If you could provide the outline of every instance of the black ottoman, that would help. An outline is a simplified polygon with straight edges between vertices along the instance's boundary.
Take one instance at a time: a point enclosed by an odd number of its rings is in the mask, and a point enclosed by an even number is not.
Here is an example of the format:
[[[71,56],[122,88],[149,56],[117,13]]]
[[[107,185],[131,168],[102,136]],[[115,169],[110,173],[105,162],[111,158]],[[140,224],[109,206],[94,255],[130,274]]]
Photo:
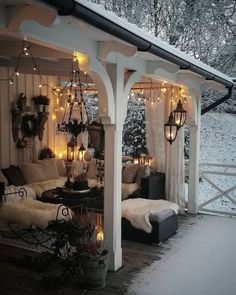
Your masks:
[[[142,230],[134,228],[131,224],[126,218],[122,218],[122,238],[128,240],[135,241],[148,244],[156,243],[160,243],[166,240],[174,234],[178,229],[178,216],[173,210],[167,209],[157,213],[151,213],[149,216],[149,220],[152,226],[152,232],[148,233]]]

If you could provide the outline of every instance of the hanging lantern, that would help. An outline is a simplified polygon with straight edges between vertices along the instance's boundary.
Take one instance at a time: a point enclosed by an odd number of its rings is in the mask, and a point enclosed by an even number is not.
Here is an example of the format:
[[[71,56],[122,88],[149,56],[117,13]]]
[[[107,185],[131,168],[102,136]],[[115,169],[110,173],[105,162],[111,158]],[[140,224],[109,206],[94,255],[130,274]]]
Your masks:
[[[181,100],[179,99],[176,109],[172,112],[174,117],[174,120],[176,124],[178,129],[182,127],[185,123],[186,119],[186,112],[187,114],[186,110],[184,110]]]
[[[84,161],[84,156],[86,152],[86,150],[83,144],[84,143],[82,143],[79,149],[78,158],[79,161]]]
[[[166,124],[164,124],[164,134],[167,141],[171,144],[173,143],[177,136],[178,128],[173,115],[173,112],[171,112],[168,120]]]
[[[73,135],[71,139],[67,144],[67,161],[73,161],[75,159],[75,155],[77,143],[76,139]]]

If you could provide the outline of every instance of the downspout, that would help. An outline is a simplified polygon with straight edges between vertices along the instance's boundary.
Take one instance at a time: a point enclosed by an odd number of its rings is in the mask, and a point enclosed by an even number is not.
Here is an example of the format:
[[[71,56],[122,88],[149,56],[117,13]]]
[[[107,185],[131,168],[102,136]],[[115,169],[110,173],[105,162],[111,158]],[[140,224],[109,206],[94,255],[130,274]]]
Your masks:
[[[223,78],[213,74],[206,70],[185,60],[158,46],[129,31],[121,26],[117,24],[77,2],[73,0],[42,0],[38,2],[43,2],[48,4],[54,7],[58,10],[58,15],[68,15],[76,17],[88,23],[109,34],[127,42],[128,43],[134,45],[140,51],[149,52],[168,61],[177,65],[182,69],[191,71],[203,76],[208,80],[212,80],[229,88],[233,86],[233,83]]]
[[[203,115],[208,112],[215,107],[224,102],[228,99],[232,97],[233,87],[234,89],[233,85],[232,87],[227,87],[228,89],[228,93],[224,96],[218,100],[206,107],[201,110],[201,115]]]

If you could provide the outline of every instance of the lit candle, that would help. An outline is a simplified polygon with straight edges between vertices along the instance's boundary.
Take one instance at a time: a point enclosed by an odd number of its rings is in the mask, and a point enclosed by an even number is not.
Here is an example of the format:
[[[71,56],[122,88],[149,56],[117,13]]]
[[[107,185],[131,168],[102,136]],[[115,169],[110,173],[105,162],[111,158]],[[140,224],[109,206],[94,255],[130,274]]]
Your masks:
[[[103,241],[104,239],[104,234],[102,230],[100,230],[97,234],[97,241]]]

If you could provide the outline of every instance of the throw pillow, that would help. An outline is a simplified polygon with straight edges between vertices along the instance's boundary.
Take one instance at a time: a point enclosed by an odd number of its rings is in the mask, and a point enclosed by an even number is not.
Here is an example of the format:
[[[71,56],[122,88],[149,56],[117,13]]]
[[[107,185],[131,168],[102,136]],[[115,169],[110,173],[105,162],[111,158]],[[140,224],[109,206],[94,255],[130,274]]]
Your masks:
[[[128,163],[125,167],[122,174],[122,183],[133,183],[135,179],[137,171],[139,167],[139,164]]]
[[[53,158],[48,158],[50,159],[37,160],[36,162],[37,164],[41,164],[43,168],[44,173],[46,180],[55,179],[59,178],[59,175],[57,167],[56,160]]]
[[[3,169],[2,170],[2,171],[4,175],[7,179],[9,183],[9,185],[13,185],[18,186],[24,185],[26,184],[26,180],[21,170],[18,166],[11,165],[9,168]]]
[[[37,182],[45,181],[46,179],[42,165],[34,163],[25,163],[21,165],[20,166],[20,167],[25,178],[28,184],[32,183]]]
[[[8,185],[8,181],[6,177],[4,175],[0,169],[0,182],[3,182],[5,185],[6,187]]]
[[[137,183],[140,187],[141,185],[141,181],[142,177],[150,175],[150,169],[148,165],[140,165],[137,172],[135,179],[135,183]]]
[[[61,159],[56,159],[56,163],[58,172],[60,177],[65,176],[67,176],[67,172],[66,168],[65,161]]]

